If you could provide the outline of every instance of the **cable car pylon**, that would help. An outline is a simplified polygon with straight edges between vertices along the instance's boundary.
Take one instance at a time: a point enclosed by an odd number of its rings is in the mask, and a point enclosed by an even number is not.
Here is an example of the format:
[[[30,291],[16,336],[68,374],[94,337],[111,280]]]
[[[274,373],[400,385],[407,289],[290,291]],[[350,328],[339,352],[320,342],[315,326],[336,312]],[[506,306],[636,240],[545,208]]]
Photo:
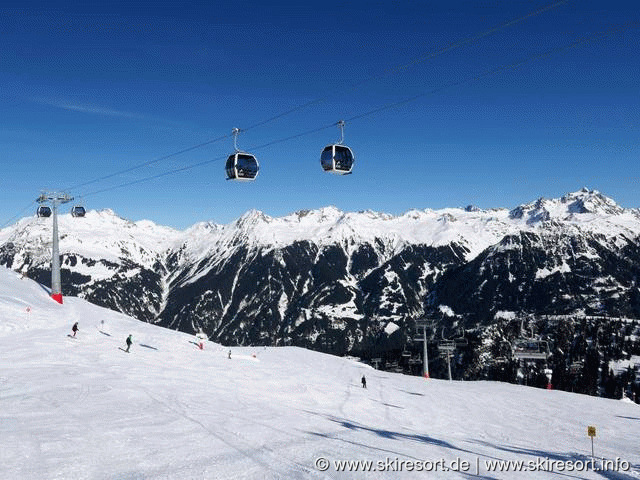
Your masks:
[[[74,199],[65,193],[43,193],[35,200],[41,205],[38,210],[39,216],[45,216],[40,214],[42,208],[44,203],[50,203],[53,220],[52,260],[51,269],[51,297],[57,302],[61,304],[63,303],[61,284],[59,245],[57,213],[58,205],[70,202]]]

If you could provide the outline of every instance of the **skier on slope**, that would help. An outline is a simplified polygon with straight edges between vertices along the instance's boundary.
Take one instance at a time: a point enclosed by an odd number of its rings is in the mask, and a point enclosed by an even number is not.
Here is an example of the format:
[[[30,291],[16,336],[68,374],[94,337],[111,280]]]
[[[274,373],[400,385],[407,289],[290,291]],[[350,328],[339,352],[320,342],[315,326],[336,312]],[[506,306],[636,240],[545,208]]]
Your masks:
[[[128,353],[131,345],[132,343],[132,334],[131,334],[127,337],[126,341],[127,347],[125,351]]]
[[[78,326],[78,322],[75,322],[72,328],[73,336],[74,337],[75,337],[78,330],[79,330]]]
[[[362,388],[367,388],[366,385],[366,380],[365,375],[363,375],[361,380],[362,384]]]
[[[201,328],[199,331],[196,335],[196,342],[198,346],[202,351],[204,347],[204,343],[207,339],[206,335]]]

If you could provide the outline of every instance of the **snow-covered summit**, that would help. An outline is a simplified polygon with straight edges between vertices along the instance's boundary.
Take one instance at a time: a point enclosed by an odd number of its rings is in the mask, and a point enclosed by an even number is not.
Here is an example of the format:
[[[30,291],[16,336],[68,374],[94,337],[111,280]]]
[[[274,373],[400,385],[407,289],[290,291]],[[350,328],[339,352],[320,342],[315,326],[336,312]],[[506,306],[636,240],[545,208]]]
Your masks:
[[[579,191],[567,194],[557,199],[550,199],[540,198],[534,202],[521,205],[511,210],[509,216],[513,219],[524,219],[528,225],[551,220],[577,222],[581,220],[590,221],[595,216],[600,216],[604,218],[623,215],[630,212],[620,206],[612,199],[595,190],[590,190],[585,187]],[[592,214],[591,218],[585,214]]]
[[[540,199],[511,209],[481,209],[477,207],[413,210],[397,215],[370,211],[344,212],[333,206],[296,212],[282,217],[272,217],[258,210],[251,210],[226,226],[204,221],[181,232],[146,220],[134,222],[123,219],[110,210],[88,211],[85,218],[74,218],[68,214],[60,215],[61,253],[75,253],[117,261],[121,251],[127,251],[145,265],[170,251],[178,249],[188,258],[195,260],[203,254],[209,255],[242,246],[248,248],[277,248],[304,241],[321,246],[338,244],[347,247],[359,244],[383,245],[392,250],[409,245],[441,246],[456,243],[468,251],[466,259],[470,259],[505,236],[525,230],[564,228],[613,236],[622,233],[640,235],[640,216],[636,210],[622,208],[612,199],[595,190],[583,189],[555,199]],[[50,244],[51,220],[43,218],[30,217],[0,231],[0,244],[25,244],[35,256]]]
[[[157,259],[158,255],[164,252],[183,234],[169,227],[160,226],[149,220],[133,222],[120,217],[108,208],[100,211],[89,210],[84,217],[79,218],[67,213],[58,215],[60,254],[78,254],[90,258],[98,258],[118,263],[125,251],[127,257],[142,264],[153,264]],[[52,218],[39,218],[34,216],[21,219],[17,224],[0,230],[0,244],[14,244],[33,258],[47,258],[50,254],[52,238]]]

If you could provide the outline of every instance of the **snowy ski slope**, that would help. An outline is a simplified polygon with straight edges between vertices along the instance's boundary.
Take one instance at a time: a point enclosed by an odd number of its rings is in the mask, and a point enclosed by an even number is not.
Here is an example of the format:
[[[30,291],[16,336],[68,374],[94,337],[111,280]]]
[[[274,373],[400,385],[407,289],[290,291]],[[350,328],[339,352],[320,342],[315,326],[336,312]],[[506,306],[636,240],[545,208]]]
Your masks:
[[[227,359],[229,348],[209,342],[201,352],[193,337],[147,324],[66,296],[64,306],[53,302],[41,286],[6,269],[0,269],[0,479],[161,479],[434,478],[453,479],[478,478],[595,479],[640,479],[640,406],[631,403],[490,382],[447,382],[376,371],[354,361],[295,348],[231,348],[233,358]],[[534,468],[544,468],[544,462],[588,461],[592,449],[586,426],[597,426],[596,457],[628,462],[628,471],[490,472],[485,462],[496,460],[529,462]],[[335,461],[371,461],[378,471],[337,471]],[[441,471],[458,459],[469,462],[468,472]],[[130,332],[135,340],[129,354],[120,350]],[[67,338],[75,321],[79,321],[78,339]],[[365,373],[369,388],[361,388],[360,377]],[[329,460],[329,468],[320,472],[324,459]]]

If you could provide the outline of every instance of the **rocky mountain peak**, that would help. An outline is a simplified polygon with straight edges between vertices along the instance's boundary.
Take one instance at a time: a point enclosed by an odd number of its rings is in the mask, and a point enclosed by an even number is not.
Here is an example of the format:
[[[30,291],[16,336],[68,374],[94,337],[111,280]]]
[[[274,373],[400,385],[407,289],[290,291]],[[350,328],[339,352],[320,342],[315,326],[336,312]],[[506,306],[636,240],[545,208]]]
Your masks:
[[[612,199],[595,190],[590,190],[585,187],[579,191],[565,195],[561,198],[561,202],[567,205],[568,212],[580,214],[586,213],[606,215],[618,215],[624,213],[625,209],[621,207]]]
[[[540,197],[534,202],[521,205],[510,211],[509,218],[516,220],[524,220],[527,224],[531,225],[547,221],[559,221],[571,219],[575,219],[576,215],[587,214],[593,214],[605,216],[625,214],[625,209],[621,207],[612,199],[595,190],[590,190],[586,187],[576,192],[569,193],[559,198],[551,199]]]

